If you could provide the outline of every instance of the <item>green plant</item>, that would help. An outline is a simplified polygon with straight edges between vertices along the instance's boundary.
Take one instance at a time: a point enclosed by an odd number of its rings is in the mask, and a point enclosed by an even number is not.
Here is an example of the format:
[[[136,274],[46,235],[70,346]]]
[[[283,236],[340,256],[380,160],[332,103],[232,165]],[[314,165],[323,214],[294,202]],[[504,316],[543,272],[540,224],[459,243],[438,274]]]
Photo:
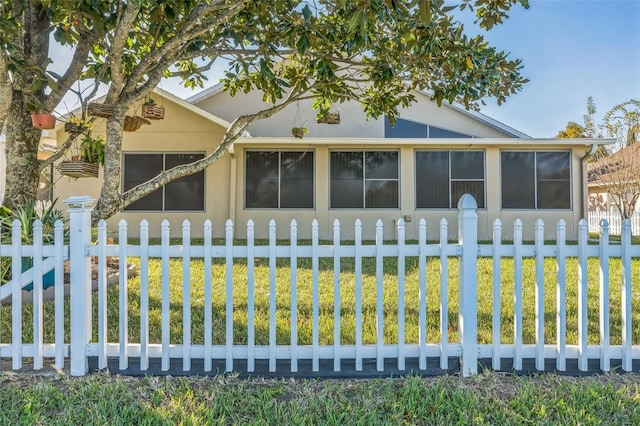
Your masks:
[[[303,134],[309,133],[309,130],[305,127],[293,127],[292,130],[292,135],[297,138],[301,138],[305,135]]]
[[[38,220],[42,221],[43,229],[43,244],[53,244],[54,238],[55,223],[60,220],[65,224],[64,239],[66,244],[68,241],[69,231],[66,225],[67,221],[61,210],[56,208],[57,199],[52,202],[50,206],[41,208],[37,207],[35,202],[31,202],[24,207],[16,207],[13,211],[4,206],[0,207],[0,232],[1,230],[0,242],[3,246],[12,244],[12,231],[13,221],[17,219],[20,223],[21,227],[21,241],[23,245],[29,245],[33,244],[33,225]],[[0,262],[0,275],[2,283],[7,282],[11,276],[11,257],[3,257]]]
[[[86,133],[83,138],[80,145],[81,151],[81,160],[86,162],[95,164],[104,165],[105,155],[105,137],[100,137],[94,138],[90,133]]]

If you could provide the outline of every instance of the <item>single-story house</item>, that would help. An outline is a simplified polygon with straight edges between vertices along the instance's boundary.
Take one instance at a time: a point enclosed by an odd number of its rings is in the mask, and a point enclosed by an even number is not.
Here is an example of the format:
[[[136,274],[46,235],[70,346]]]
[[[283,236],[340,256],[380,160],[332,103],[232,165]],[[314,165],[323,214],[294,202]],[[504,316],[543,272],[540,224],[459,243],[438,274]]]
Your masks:
[[[494,218],[502,221],[504,238],[511,238],[514,219],[522,219],[526,238],[533,238],[533,224],[539,217],[545,221],[547,236],[554,237],[557,220],[565,219],[568,238],[576,238],[576,224],[587,212],[586,157],[600,145],[611,141],[602,139],[534,139],[482,114],[454,104],[438,107],[425,93],[416,92],[417,103],[401,111],[393,127],[385,117],[367,121],[361,108],[355,101],[342,104],[332,112],[339,113],[339,124],[317,123],[310,101],[302,101],[267,119],[256,121],[224,157],[207,170],[171,183],[135,203],[109,220],[110,228],[115,231],[119,220],[127,219],[131,235],[137,235],[140,220],[149,220],[152,235],[159,236],[161,221],[166,218],[172,222],[172,235],[180,237],[183,218],[191,220],[194,235],[202,235],[202,224],[207,219],[213,220],[214,236],[223,237],[226,219],[233,220],[235,237],[245,237],[247,220],[255,221],[256,237],[267,237],[269,220],[276,219],[278,238],[288,238],[291,219],[297,219],[299,238],[310,238],[312,220],[318,220],[321,239],[332,239],[334,219],[340,219],[343,239],[353,239],[355,219],[362,220],[364,238],[373,239],[378,218],[383,222],[385,239],[395,239],[397,219],[404,218],[407,238],[416,239],[419,219],[426,218],[428,239],[438,238],[440,219],[446,218],[450,226],[450,239],[457,236],[457,202],[464,193],[471,193],[478,203],[479,239],[491,239]],[[124,134],[122,162],[122,187],[127,189],[176,165],[202,158],[216,148],[230,122],[240,115],[264,108],[261,94],[256,92],[232,97],[218,85],[185,100],[158,89],[152,97],[165,108],[165,119]],[[54,196],[62,200],[73,195],[99,196],[101,179],[56,177]],[[293,138],[291,128],[302,126],[310,130],[302,139]],[[58,126],[58,143],[66,139],[63,126]]]

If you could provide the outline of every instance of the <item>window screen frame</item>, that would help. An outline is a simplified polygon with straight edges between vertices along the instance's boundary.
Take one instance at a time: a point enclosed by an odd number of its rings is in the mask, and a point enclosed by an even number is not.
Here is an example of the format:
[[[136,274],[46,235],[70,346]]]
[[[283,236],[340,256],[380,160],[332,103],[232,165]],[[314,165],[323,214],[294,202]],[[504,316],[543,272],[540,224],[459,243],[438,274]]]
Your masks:
[[[401,209],[401,151],[398,149],[386,149],[329,149],[328,162],[329,170],[328,177],[329,181],[328,190],[329,199],[328,200],[329,210],[344,211],[392,211]],[[332,186],[332,153],[358,153],[362,154],[362,207],[332,207],[332,198],[331,190]],[[366,157],[367,153],[375,153],[378,152],[397,153],[397,178],[393,179],[389,178],[371,178],[367,179],[366,174]],[[367,187],[367,182],[374,182],[372,181],[393,182],[397,182],[397,192],[396,207],[366,207]]]
[[[414,152],[414,203],[416,210],[432,211],[435,210],[448,211],[457,210],[457,204],[459,200],[452,200],[452,182],[483,182],[483,207],[479,207],[478,210],[486,210],[487,202],[487,157],[486,150],[480,149],[453,150],[439,149],[416,149]],[[448,187],[449,207],[418,207],[418,183],[417,179],[418,155],[421,152],[430,152],[447,153],[448,159]],[[476,178],[470,179],[452,178],[452,153],[461,153],[471,152],[479,152],[483,154],[483,175],[482,179]],[[476,202],[480,204],[477,199]]]
[[[202,213],[206,212],[207,206],[207,171],[206,168],[202,171],[203,175],[202,206],[204,207],[200,210],[166,210],[166,185],[162,185],[158,190],[162,191],[162,208],[158,210],[156,209],[140,209],[132,210],[125,207],[123,210],[124,213],[155,213],[159,212],[166,213]],[[125,192],[125,157],[128,155],[157,155],[162,156],[162,172],[166,171],[166,155],[202,155],[204,159],[208,154],[204,151],[195,151],[177,152],[173,151],[169,152],[145,151],[128,151],[122,153],[121,162],[122,177],[121,182],[121,190]]]
[[[574,179],[573,174],[573,158],[571,150],[555,150],[551,149],[547,150],[524,150],[504,149],[500,151],[499,163],[500,161],[500,209],[504,211],[561,211],[565,212],[574,211],[574,192],[573,183]],[[533,178],[534,192],[534,208],[503,208],[503,164],[502,157],[503,153],[532,153],[534,161],[533,168],[534,174]],[[542,208],[538,207],[538,153],[563,153],[568,155],[568,166],[569,204],[569,208]]]
[[[244,149],[243,174],[243,209],[245,210],[300,211],[314,211],[316,207],[316,151],[313,149],[270,149],[250,148],[248,149]],[[247,153],[251,152],[263,153],[278,152],[278,207],[247,207]],[[312,192],[312,207],[281,207],[282,201],[281,196],[282,166],[282,153],[292,153],[290,152],[311,153],[312,155]]]

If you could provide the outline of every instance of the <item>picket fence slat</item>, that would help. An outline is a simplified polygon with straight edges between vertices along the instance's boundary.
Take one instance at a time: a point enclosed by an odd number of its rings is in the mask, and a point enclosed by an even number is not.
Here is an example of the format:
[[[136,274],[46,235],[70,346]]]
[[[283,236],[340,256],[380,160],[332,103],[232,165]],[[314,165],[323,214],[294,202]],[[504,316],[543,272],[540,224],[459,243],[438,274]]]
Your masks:
[[[514,331],[513,368],[517,370],[522,370],[522,329],[523,325],[522,286],[522,264],[523,256],[522,251],[523,245],[522,240],[523,224],[518,218],[514,223],[513,261],[514,263]]]
[[[587,271],[587,257],[586,252],[588,234],[586,221],[583,218],[578,225],[578,316],[578,345],[579,349],[578,368],[581,371],[588,371],[588,359],[586,351],[588,332],[587,299],[588,276]]]
[[[448,320],[448,255],[446,249],[448,242],[448,225],[446,219],[442,218],[440,222],[440,238],[439,242],[440,252],[439,254],[440,258],[440,368],[444,370],[449,368],[448,355],[448,329],[449,325]]]
[[[564,220],[560,219],[557,224],[556,230],[557,236],[557,249],[556,266],[557,270],[556,279],[557,283],[556,288],[556,318],[557,340],[555,358],[556,356],[556,368],[560,371],[566,371],[566,260],[566,224]]]
[[[184,249],[182,264],[183,275],[182,280],[183,305],[182,309],[183,319],[183,371],[187,371],[191,370],[191,356],[190,352],[191,342],[191,268],[190,263],[189,248],[191,240],[190,233],[190,221],[184,220],[182,227],[182,242]]]
[[[255,270],[255,246],[254,237],[255,223],[250,219],[247,224],[247,240],[248,252],[247,263],[248,297],[247,301],[248,305],[248,311],[247,309],[248,319],[247,335],[248,341],[248,349],[247,372],[254,372],[255,368]]]
[[[276,372],[276,249],[276,224],[274,220],[269,221],[269,354],[269,372]]]
[[[233,241],[233,223],[228,219],[225,225],[226,245],[226,260],[225,264],[226,282],[226,297],[225,316],[226,338],[225,342],[226,350],[226,372],[230,372],[233,371],[233,347],[234,343],[233,338],[233,259],[232,255]]]
[[[376,345],[376,368],[379,372],[384,370],[384,356],[383,352],[384,340],[384,309],[383,294],[384,290],[383,275],[383,256],[382,252],[383,246],[383,226],[382,221],[378,219],[376,223],[376,237],[375,241],[376,253],[376,316],[377,320],[376,325],[376,330],[377,334],[376,339],[377,344]]]
[[[161,330],[162,350],[161,371],[168,371],[170,367],[169,347],[170,345],[170,304],[169,298],[170,292],[170,274],[169,276],[170,268],[169,245],[170,225],[166,218],[161,225],[161,261],[162,265],[161,290],[162,297],[161,308],[161,315],[162,319]]]
[[[495,219],[493,223],[493,249],[492,293],[493,293],[492,308],[492,368],[498,371],[501,367],[501,358],[500,354],[501,346],[501,297],[500,293],[501,289],[501,256],[502,228],[502,224],[499,219]]]
[[[356,371],[362,371],[363,366],[362,353],[362,257],[361,253],[362,245],[362,226],[361,222],[358,218],[355,223],[355,258],[354,262],[355,270],[355,337],[356,352],[355,367]]]
[[[119,369],[124,370],[128,368],[128,300],[127,257],[128,257],[126,244],[119,245],[119,337],[121,344],[122,342],[119,357]],[[119,241],[128,241],[127,221],[122,220],[119,223]]]
[[[148,256],[144,251],[149,245],[149,224],[147,220],[142,220],[140,226],[140,246],[142,250],[140,258],[140,342],[141,346],[140,367],[142,371],[148,370],[149,364],[149,355],[148,351],[149,339],[149,260]],[[106,321],[106,312],[105,319]],[[106,297],[106,289],[105,294]]]
[[[36,220],[33,226],[33,239],[34,245],[33,268],[34,272],[33,291],[33,341],[34,345],[33,364],[34,370],[40,370],[43,366],[43,357],[42,353],[43,337],[43,282],[42,265],[43,257],[42,253],[43,235],[43,225],[40,220]]]
[[[22,368],[22,288],[14,283],[12,295],[12,343],[13,347],[12,356],[12,369],[16,370]],[[12,222],[12,280],[16,283],[22,283],[22,264],[21,241],[21,227],[20,223],[17,219]]]
[[[101,220],[98,225],[98,262],[99,266],[98,273],[98,341],[100,350],[98,356],[98,368],[103,369],[107,367],[107,333],[108,315],[107,284],[106,249],[107,235],[107,221]],[[145,318],[141,312],[141,320]],[[144,264],[141,259],[141,266]]]
[[[632,299],[631,262],[631,222],[627,219],[622,222],[622,233],[621,237],[622,251],[621,255],[622,267],[622,293],[621,297],[622,317],[622,361],[622,369],[625,371],[632,371],[632,357],[631,353],[632,347],[632,307],[631,303]]]
[[[545,337],[544,329],[544,259],[542,249],[544,242],[544,225],[542,219],[537,219],[534,226],[536,254],[535,261],[535,340],[536,344],[535,367],[538,371],[544,371],[544,335]]]
[[[609,329],[610,325],[609,314],[609,245],[609,227],[607,221],[603,219],[601,222],[601,229],[599,243],[600,250],[599,261],[599,289],[600,293],[599,302],[599,310],[600,344],[601,348],[600,361],[600,370],[607,372],[610,370],[610,342]]]
[[[427,340],[427,310],[426,306],[427,302],[426,271],[426,257],[425,253],[426,241],[426,231],[427,225],[425,220],[423,217],[419,222],[419,244],[420,248],[419,261],[419,335],[419,367],[422,371],[427,368],[426,342]]]
[[[340,222],[336,219],[333,226],[334,262],[334,333],[333,337],[334,357],[334,371],[337,372],[341,370],[341,326],[340,322],[341,318],[341,303],[340,284],[341,258],[339,253],[340,251]]]
[[[55,361],[55,367],[60,370],[64,367],[65,360],[64,350],[65,346],[64,337],[64,266],[65,258],[64,235],[64,225],[61,220],[57,220],[54,225],[54,257],[55,261],[54,284],[54,323]]]
[[[397,313],[398,321],[398,349],[397,364],[398,370],[402,371],[405,370],[405,257],[404,253],[405,237],[405,224],[402,218],[397,223],[398,240],[397,238],[398,252],[398,287],[397,291],[398,297],[398,309]]]
[[[312,245],[313,249],[312,254],[312,354],[312,370],[315,372],[319,371],[319,261],[318,252],[319,226],[317,221],[315,218],[312,223]]]
[[[204,225],[204,369],[206,373],[212,371],[212,336],[213,330],[212,307],[212,264],[211,251],[213,229],[211,220],[207,219]]]
[[[291,372],[298,372],[298,361],[297,348],[298,344],[297,325],[297,258],[296,254],[297,242],[297,223],[294,218],[291,222],[290,233],[291,254],[290,261],[290,301],[291,309],[290,313],[291,333]]]

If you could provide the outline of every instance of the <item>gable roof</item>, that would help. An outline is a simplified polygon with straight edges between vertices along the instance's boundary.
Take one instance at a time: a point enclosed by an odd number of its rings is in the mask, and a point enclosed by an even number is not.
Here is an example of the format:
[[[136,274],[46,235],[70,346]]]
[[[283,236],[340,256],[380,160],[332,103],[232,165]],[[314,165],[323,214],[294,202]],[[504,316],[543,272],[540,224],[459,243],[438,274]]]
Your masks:
[[[486,115],[476,111],[466,109],[462,104],[455,102],[451,104],[443,102],[442,106],[445,106],[465,115],[489,127],[499,131],[505,134],[509,137],[520,139],[528,139],[532,137]],[[206,100],[222,92],[224,88],[223,82],[220,82],[186,99],[187,103],[195,104]],[[418,92],[432,99],[432,93],[428,91],[416,91]]]
[[[155,88],[152,92],[200,116],[225,128],[228,128],[231,124],[230,122],[220,117],[202,109],[191,103],[187,100],[185,100],[169,92],[159,88]],[[79,113],[80,107],[64,115],[63,117],[69,117]],[[57,129],[64,125],[64,121],[58,120],[56,126]],[[104,100],[105,96],[95,99],[99,102]]]

